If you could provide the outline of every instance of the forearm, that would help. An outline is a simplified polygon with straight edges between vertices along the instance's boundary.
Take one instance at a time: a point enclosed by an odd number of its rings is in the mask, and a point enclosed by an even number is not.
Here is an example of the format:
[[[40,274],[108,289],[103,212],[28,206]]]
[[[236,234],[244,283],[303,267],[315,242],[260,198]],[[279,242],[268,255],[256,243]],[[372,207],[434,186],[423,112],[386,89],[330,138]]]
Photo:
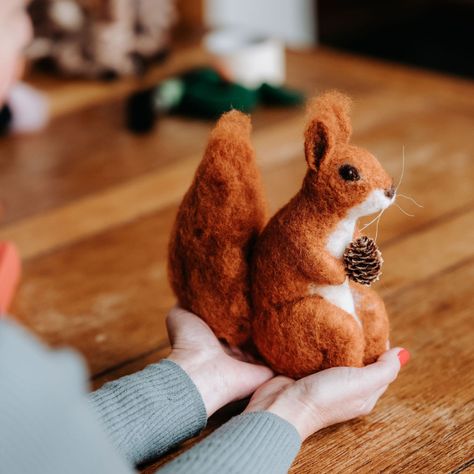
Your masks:
[[[50,351],[22,328],[11,321],[0,321],[0,471],[11,474],[29,473],[67,474],[99,473],[130,474],[132,471],[127,463],[118,454],[107,438],[87,400],[86,391],[87,384],[85,365],[77,355],[69,351]]]
[[[259,411],[260,412],[245,413],[232,419],[214,432],[204,440],[159,470],[157,474],[220,474],[224,472],[235,474],[259,473],[264,474],[282,474],[287,472],[301,446],[301,439],[294,427],[281,418],[269,412]]]
[[[161,455],[172,447],[200,432],[205,426],[207,418],[204,403],[195,385],[186,373],[173,361],[165,360],[157,364],[152,364],[142,371],[109,383],[90,395],[90,399],[110,439],[121,453],[132,463],[138,464]]]

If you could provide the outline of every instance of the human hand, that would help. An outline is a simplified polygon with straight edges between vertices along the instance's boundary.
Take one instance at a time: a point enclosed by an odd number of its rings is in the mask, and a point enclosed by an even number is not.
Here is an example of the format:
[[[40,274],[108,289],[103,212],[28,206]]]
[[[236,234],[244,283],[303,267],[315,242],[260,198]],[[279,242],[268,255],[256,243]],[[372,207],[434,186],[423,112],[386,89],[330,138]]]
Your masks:
[[[362,368],[338,367],[325,370],[296,381],[284,376],[278,376],[261,386],[255,393],[245,411],[269,411],[286,420],[294,426],[303,440],[315,432],[325,427],[370,413],[380,397],[385,391],[390,383],[395,380],[401,367],[408,362],[409,354],[405,349],[395,348],[386,352],[374,363]]]
[[[20,75],[20,71],[22,64],[22,51],[31,39],[32,33],[32,29],[30,19],[26,11],[26,5],[30,2],[23,0],[0,0],[0,105],[3,101],[5,96],[13,82]]]
[[[208,416],[229,402],[247,397],[273,376],[273,372],[268,367],[256,364],[252,357],[236,348],[229,347],[221,343],[204,321],[197,316],[180,308],[174,307],[169,313],[167,319],[167,328],[172,347],[172,351],[168,359],[178,364],[191,378],[202,396]]]

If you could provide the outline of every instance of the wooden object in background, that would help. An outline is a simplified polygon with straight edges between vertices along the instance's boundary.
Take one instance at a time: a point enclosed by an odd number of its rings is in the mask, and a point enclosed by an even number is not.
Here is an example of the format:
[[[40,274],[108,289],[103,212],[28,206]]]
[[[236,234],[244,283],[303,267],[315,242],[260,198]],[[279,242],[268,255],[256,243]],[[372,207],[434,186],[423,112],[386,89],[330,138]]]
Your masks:
[[[178,21],[178,28],[186,30],[192,30],[202,32],[205,26],[204,21],[204,13],[205,4],[204,0],[177,0],[177,6],[179,18]]]

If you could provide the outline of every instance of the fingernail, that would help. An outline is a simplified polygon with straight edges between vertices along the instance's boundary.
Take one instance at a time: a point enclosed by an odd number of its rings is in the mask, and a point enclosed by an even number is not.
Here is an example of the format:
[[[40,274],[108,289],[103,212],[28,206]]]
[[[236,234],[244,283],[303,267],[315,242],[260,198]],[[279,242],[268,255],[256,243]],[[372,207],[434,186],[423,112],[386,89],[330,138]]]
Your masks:
[[[410,359],[410,354],[408,350],[404,349],[403,349],[398,353],[398,357],[400,362],[401,367],[402,367],[407,364]]]

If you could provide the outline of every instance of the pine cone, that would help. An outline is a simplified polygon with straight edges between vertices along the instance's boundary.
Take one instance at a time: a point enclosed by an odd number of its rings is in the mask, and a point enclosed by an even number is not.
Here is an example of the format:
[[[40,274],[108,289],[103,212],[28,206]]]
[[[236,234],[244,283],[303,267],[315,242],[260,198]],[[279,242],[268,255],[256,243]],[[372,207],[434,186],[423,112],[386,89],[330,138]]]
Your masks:
[[[383,260],[382,256],[374,240],[365,235],[350,243],[346,249],[343,256],[343,260],[347,275],[352,280],[363,285],[369,286],[380,277]]]

